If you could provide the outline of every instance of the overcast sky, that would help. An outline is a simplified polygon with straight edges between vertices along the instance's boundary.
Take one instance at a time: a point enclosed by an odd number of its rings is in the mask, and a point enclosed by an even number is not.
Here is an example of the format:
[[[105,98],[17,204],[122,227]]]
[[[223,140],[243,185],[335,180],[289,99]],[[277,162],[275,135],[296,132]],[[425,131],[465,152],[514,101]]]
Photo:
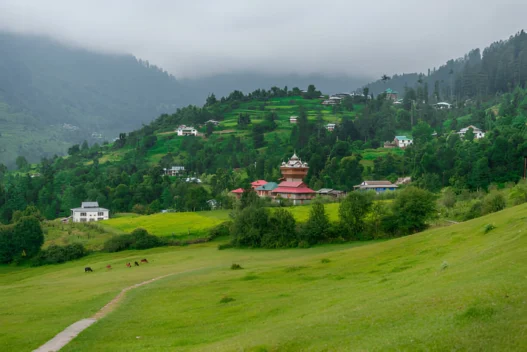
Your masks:
[[[453,0],[390,0],[362,1],[260,0],[92,0],[88,1],[66,0],[0,0],[0,30],[46,35],[66,43],[100,51],[132,54],[164,68],[180,78],[189,78],[214,74],[247,71],[267,73],[319,73],[331,75],[369,76],[378,77],[382,74],[422,71],[440,65],[450,58],[456,58],[476,47],[483,48],[494,41],[506,38],[527,26],[527,1]]]

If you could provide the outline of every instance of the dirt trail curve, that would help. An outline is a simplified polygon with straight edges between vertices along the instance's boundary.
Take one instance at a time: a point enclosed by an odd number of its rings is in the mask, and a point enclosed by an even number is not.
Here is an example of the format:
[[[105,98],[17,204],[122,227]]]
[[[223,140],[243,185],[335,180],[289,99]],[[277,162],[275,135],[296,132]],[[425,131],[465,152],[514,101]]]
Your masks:
[[[127,292],[135,288],[149,284],[153,282],[173,275],[187,273],[193,270],[183,272],[173,273],[157,277],[122,289],[120,293],[94,315],[91,318],[83,319],[72,324],[43,345],[33,351],[34,352],[56,352],[66,345],[79,334],[98,320],[103,318],[114,309],[123,298],[126,293]]]

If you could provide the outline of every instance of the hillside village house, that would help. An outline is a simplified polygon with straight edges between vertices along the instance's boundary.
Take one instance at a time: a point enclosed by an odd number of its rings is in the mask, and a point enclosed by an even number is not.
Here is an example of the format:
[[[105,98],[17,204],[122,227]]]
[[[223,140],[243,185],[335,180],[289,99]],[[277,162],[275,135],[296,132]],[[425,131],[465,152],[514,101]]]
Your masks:
[[[215,125],[213,126],[218,126],[220,122],[215,120],[209,120],[205,122],[205,125],[210,124]]]
[[[317,191],[316,190],[317,195],[330,198],[342,198],[346,196],[346,192],[338,190],[336,190],[328,188],[323,188]]]
[[[298,119],[298,117],[296,116],[290,116],[290,120],[289,118],[291,124],[296,124]]]
[[[374,191],[378,194],[387,191],[394,191],[399,187],[389,181],[383,181],[385,180],[381,181],[365,181],[360,184],[361,185],[354,186],[354,190],[363,191]]]
[[[327,124],[326,129],[331,132],[334,131],[334,130],[336,126],[336,124]]]
[[[182,125],[178,127],[177,131],[177,135],[180,136],[191,136],[189,135],[197,136],[198,132],[194,127],[187,126],[183,125]]]
[[[316,192],[311,189],[303,182],[303,178],[307,175],[309,168],[307,164],[303,162],[294,154],[288,162],[283,162],[280,168],[283,181],[279,184],[272,182],[268,182],[264,180],[258,180],[251,183],[251,186],[260,197],[270,197],[278,201],[282,199],[290,200],[294,205],[307,204],[316,196]],[[238,188],[230,192],[239,200],[244,192],[244,188]]]
[[[109,219],[109,210],[104,208],[99,207],[98,202],[82,202],[81,207],[77,208],[71,209],[71,217],[73,222],[89,222],[105,220]]]
[[[413,142],[413,140],[405,136],[395,136],[394,140],[394,144],[400,148],[405,148],[412,144]]]
[[[327,99],[322,102],[322,105],[336,105],[340,104],[340,101],[335,100],[331,99]]]
[[[389,88],[385,90],[386,98],[393,101],[397,101],[398,99],[398,92]]]
[[[271,192],[278,187],[278,184],[274,182],[269,182],[256,188],[255,189],[255,190],[260,197],[272,197],[272,193]]]
[[[173,166],[169,169],[165,168],[163,170],[165,175],[170,176],[176,176],[179,174],[184,172],[185,171],[185,167],[183,166]]]
[[[451,104],[446,102],[439,102],[434,106],[438,109],[449,109],[451,108]]]
[[[478,128],[472,125],[469,126],[464,128],[457,132],[460,136],[460,137],[464,137],[466,132],[470,129],[474,130],[473,131],[474,137],[475,139],[479,139],[485,137],[485,132]]]

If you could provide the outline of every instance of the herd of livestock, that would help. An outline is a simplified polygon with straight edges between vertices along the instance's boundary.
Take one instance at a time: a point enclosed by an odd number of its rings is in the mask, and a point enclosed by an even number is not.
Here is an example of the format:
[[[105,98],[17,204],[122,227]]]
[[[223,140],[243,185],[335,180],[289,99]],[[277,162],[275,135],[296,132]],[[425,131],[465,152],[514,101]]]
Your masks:
[[[85,267],[85,273],[89,272],[93,272],[93,269],[90,267]],[[139,261],[142,263],[148,263],[148,261],[146,258]],[[128,262],[127,264],[126,262],[126,267],[131,268],[132,266],[130,262]],[[111,265],[107,265],[106,268],[107,270],[111,270],[112,268],[112,266]],[[134,263],[134,266],[139,266],[139,264],[136,260]]]

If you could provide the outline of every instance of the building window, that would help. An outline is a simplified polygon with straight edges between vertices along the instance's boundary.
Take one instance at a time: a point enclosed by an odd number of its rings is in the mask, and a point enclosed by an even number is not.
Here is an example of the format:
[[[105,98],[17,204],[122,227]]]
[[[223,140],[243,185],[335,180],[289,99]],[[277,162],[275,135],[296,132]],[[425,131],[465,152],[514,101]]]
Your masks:
[[[96,220],[101,221],[99,220],[103,220],[105,219],[100,217]]]
[[[90,221],[94,221],[96,220],[92,218],[91,217],[89,221],[92,222]]]
[[[102,212],[98,212],[98,216],[104,216],[104,213]]]
[[[80,216],[85,216],[88,214],[85,212],[82,213],[81,211]]]
[[[86,218],[81,218],[80,221],[82,222],[86,222]]]

